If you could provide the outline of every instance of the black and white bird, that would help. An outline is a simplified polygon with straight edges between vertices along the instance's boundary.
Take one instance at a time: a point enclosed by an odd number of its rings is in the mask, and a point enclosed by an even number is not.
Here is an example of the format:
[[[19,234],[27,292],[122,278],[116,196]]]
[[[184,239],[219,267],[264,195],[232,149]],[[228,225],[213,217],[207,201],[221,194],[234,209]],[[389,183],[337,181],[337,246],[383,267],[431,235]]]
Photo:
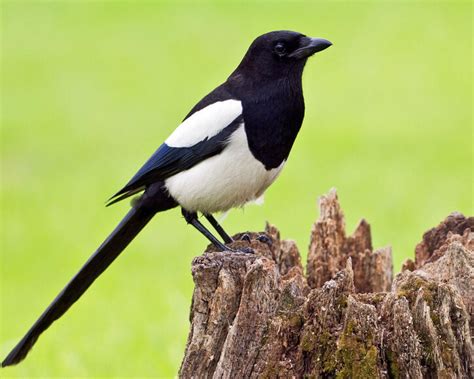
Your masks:
[[[275,31],[260,36],[254,40],[241,62],[228,79],[197,103],[183,121],[125,186],[110,199],[109,205],[139,193],[144,193],[133,202],[132,209],[45,311],[2,363],[3,367],[20,362],[27,354],[42,332],[66,312],[126,247],[155,214],[179,206],[186,221],[197,229],[219,249],[233,251],[225,245],[233,241],[211,214],[241,206],[262,196],[265,191],[276,179],[284,166],[303,120],[305,108],[302,87],[302,74],[307,59],[314,54],[331,46],[329,40],[308,37],[300,33],[289,31]],[[198,213],[203,214],[221,237],[223,242],[214,236],[198,219]]]

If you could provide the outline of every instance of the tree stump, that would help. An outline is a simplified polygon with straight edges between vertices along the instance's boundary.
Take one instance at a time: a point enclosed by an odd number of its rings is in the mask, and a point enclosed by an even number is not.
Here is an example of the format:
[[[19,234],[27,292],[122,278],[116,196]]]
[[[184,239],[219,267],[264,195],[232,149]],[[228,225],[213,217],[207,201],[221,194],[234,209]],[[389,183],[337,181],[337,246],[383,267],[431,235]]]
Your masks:
[[[313,226],[305,276],[297,246],[293,241],[281,240],[277,228],[268,224],[264,233],[249,233],[250,243],[235,235],[234,248],[251,246],[255,254],[216,252],[211,245],[204,254],[192,260],[192,273],[195,285],[190,316],[191,327],[179,376],[185,378],[333,378],[474,378],[474,352],[472,339],[474,292],[474,217],[467,218],[457,213],[451,215],[437,227],[425,233],[423,240],[416,248],[415,260],[406,262],[402,272],[393,279],[390,247],[373,250],[369,224],[363,219],[352,236],[345,235],[344,217],[334,190],[320,199],[320,217]]]

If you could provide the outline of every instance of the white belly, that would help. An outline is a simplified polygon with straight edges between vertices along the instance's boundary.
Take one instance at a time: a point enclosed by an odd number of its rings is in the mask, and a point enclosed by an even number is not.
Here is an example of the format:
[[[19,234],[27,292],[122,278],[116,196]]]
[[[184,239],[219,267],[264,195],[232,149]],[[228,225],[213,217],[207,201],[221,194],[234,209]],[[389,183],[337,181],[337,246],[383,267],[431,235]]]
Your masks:
[[[183,207],[189,211],[198,211],[204,213],[213,213],[227,210],[231,208],[241,206],[260,197],[268,187],[276,178],[283,167],[285,161],[277,168],[267,171],[262,163],[255,159],[249,149],[243,124],[231,135],[229,143],[223,152],[202,162],[188,170],[184,171],[166,179],[165,185],[171,196]]]

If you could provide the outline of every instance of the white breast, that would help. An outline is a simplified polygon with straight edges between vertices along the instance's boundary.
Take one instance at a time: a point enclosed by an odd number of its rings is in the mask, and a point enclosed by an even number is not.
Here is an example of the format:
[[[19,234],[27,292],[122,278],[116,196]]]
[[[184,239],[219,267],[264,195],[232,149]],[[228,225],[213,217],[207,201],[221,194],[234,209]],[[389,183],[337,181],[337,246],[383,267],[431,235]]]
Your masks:
[[[204,213],[212,213],[227,210],[234,207],[241,206],[260,197],[268,187],[276,178],[283,167],[285,162],[278,167],[268,171],[261,162],[255,159],[249,149],[243,123],[230,137],[229,143],[223,152],[200,163],[188,170],[179,173],[165,180],[165,186],[173,198],[188,211],[198,211]]]

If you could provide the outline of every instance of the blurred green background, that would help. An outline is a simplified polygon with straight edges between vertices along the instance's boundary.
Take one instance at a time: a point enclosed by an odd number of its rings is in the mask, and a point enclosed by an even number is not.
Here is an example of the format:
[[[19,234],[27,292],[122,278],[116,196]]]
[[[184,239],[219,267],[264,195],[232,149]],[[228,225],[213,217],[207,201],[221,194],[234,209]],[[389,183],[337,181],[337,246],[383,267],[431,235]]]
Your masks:
[[[223,81],[236,66],[254,37],[270,30],[289,29],[330,39],[335,45],[309,61],[304,76],[306,118],[286,169],[267,193],[265,204],[232,211],[223,224],[231,233],[262,229],[266,219],[280,227],[283,237],[296,240],[305,258],[311,225],[318,216],[316,198],[336,186],[347,220],[349,233],[363,216],[372,224],[374,246],[392,245],[397,271],[402,261],[411,256],[423,233],[454,210],[472,215],[472,4],[468,2],[262,2],[258,3],[204,2],[42,2],[6,1],[2,2],[2,245],[0,354],[5,355],[127,211],[127,202],[105,209],[104,201],[128,180],[199,99]],[[176,375],[185,346],[193,285],[190,270],[191,259],[205,249],[206,240],[184,222],[176,209],[157,217],[73,308],[41,337],[30,356],[19,366],[0,371],[2,377],[127,376],[171,376]]]

